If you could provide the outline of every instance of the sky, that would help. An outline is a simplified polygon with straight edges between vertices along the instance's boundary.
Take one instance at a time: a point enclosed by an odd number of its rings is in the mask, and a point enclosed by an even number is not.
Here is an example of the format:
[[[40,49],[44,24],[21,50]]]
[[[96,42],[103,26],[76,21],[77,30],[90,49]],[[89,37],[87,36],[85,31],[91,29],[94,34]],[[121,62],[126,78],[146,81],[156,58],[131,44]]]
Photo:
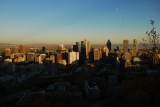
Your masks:
[[[148,31],[153,27],[150,25],[150,21],[152,18],[155,22],[155,26],[156,30],[160,35],[160,0],[0,0],[0,43],[26,44],[35,43],[60,44],[73,44],[78,41],[79,42],[85,39],[90,40],[91,44],[105,44],[109,38],[113,44],[122,43],[124,39],[128,39],[131,44],[134,39],[138,39],[139,42],[141,42],[141,38],[146,37],[146,31]]]

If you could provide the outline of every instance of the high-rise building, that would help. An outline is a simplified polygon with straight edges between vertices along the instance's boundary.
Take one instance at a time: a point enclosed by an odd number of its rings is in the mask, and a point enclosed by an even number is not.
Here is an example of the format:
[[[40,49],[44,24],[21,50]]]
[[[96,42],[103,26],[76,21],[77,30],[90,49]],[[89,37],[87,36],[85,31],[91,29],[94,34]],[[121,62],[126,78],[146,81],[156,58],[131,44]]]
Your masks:
[[[5,57],[10,57],[11,53],[11,49],[10,48],[6,48],[5,51]]]
[[[83,45],[83,40],[81,43],[81,49],[79,61],[80,64],[84,64],[86,60],[86,48],[84,44]]]
[[[73,45],[73,50],[74,52],[78,52],[78,45]]]
[[[41,56],[40,55],[36,55],[38,56],[35,56],[35,62],[40,63],[38,64],[42,64]]]
[[[138,47],[138,43],[136,39],[134,39],[133,42],[132,52],[132,56],[136,56],[137,55]]]
[[[62,57],[62,53],[56,53],[56,63],[60,63],[58,62],[63,59]]]
[[[46,54],[40,54],[41,60],[43,63],[46,57]]]
[[[5,48],[0,48],[0,54],[5,52]]]
[[[57,51],[58,53],[62,53],[66,52],[66,49],[63,44],[60,45],[59,43]]]
[[[129,52],[128,51],[129,45],[129,41],[127,40],[123,40],[123,53]]]
[[[89,63],[94,63],[94,49],[92,47],[91,50],[89,53]]]
[[[76,52],[80,52],[80,43],[78,42],[76,42],[76,45],[73,45],[73,51]]]
[[[50,60],[53,62],[51,63],[55,63],[55,55],[50,55]]]
[[[105,56],[108,56],[109,51],[108,47],[104,46],[102,46],[101,49],[101,53],[105,53]]]
[[[90,41],[86,40],[83,41],[81,41],[81,48],[85,46],[86,51],[86,55],[85,53],[87,59],[90,51]]]
[[[26,53],[26,49],[25,49],[24,45],[19,45],[19,53],[21,53],[25,54]]]
[[[111,50],[111,41],[109,39],[106,44],[106,45],[109,50],[110,53]]]
[[[41,50],[42,53],[45,53],[46,51],[46,47],[43,46]]]
[[[16,53],[14,54],[18,53],[18,48],[16,47],[14,47],[11,49],[12,53]]]
[[[134,39],[133,42],[133,46],[135,46],[138,50],[138,43],[136,39]]]
[[[68,62],[68,52],[64,52],[63,54],[62,52],[62,59],[67,61],[65,62]],[[72,51],[71,50],[71,52],[72,52]]]
[[[79,52],[69,52],[68,55],[68,64],[77,64],[77,63],[79,59]]]
[[[35,54],[33,53],[27,53],[27,61],[32,62],[36,61],[34,60],[35,58]]]
[[[76,44],[78,47],[78,52],[80,52],[80,43],[78,42],[76,42]]]
[[[96,48],[94,50],[94,61],[99,61],[100,57],[100,50]]]

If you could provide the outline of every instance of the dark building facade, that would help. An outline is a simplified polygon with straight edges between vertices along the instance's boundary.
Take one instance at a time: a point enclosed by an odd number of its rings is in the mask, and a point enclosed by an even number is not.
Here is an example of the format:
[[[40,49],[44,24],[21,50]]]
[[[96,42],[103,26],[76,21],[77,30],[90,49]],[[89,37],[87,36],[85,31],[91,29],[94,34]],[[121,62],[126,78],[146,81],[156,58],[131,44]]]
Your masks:
[[[83,45],[82,44],[81,49],[80,55],[79,64],[84,64],[86,60],[86,49],[85,45]]]
[[[109,50],[110,53],[111,50],[111,45],[112,45],[110,40],[108,40],[106,44],[106,45]]]

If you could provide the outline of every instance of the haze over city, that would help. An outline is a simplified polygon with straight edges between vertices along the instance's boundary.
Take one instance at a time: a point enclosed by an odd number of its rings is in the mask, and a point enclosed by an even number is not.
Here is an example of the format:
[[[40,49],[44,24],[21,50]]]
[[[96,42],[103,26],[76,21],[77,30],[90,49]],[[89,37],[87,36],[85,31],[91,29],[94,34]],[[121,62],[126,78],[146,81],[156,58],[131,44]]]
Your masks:
[[[113,44],[120,43],[125,39],[132,40],[135,38],[139,41],[146,35],[145,32],[151,29],[150,25],[149,20],[152,19],[156,21],[155,26],[157,32],[159,33],[160,25],[160,16],[159,12],[160,8],[159,4],[160,4],[159,0],[114,0],[13,0],[1,0],[0,3],[0,43],[26,44],[35,43],[39,43],[58,44],[62,43],[67,44],[72,44],[78,41],[85,39],[89,39],[92,44],[105,44],[109,38]]]

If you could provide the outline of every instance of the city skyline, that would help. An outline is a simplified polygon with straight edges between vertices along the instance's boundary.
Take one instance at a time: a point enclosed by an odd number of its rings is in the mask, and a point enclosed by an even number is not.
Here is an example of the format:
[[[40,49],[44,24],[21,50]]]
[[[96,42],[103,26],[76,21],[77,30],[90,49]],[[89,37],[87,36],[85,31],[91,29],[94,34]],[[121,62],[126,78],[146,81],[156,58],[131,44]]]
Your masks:
[[[105,44],[109,38],[113,44],[117,44],[121,43],[126,39],[130,41],[136,38],[139,41],[146,36],[145,32],[151,29],[150,23],[150,19],[156,20],[155,27],[157,32],[159,35],[160,23],[160,17],[159,12],[160,8],[159,6],[160,2],[157,0],[143,0],[139,1],[125,0],[118,1],[114,0],[83,0],[79,1],[71,0],[64,1],[66,0],[33,0],[35,1],[27,0],[22,1],[20,0],[11,1],[13,0],[2,0],[0,3],[0,34],[1,40],[0,38],[0,43],[26,44],[34,43],[63,44],[73,44],[77,41],[81,40],[86,39],[90,40],[92,44]]]

